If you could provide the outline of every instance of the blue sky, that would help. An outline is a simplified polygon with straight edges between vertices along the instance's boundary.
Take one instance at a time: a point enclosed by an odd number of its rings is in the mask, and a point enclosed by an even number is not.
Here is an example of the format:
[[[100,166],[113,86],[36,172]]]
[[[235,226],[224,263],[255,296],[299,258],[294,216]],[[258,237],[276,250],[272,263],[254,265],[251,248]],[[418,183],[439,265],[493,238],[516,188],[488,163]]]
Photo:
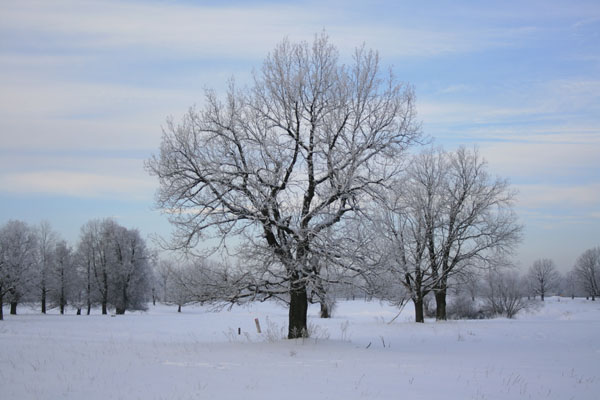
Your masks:
[[[425,132],[450,151],[460,145],[477,145],[493,173],[508,178],[519,192],[517,210],[526,233],[514,260],[525,268],[540,257],[552,258],[562,270],[568,269],[585,249],[600,245],[600,4],[596,1],[508,1],[498,2],[446,1],[439,2],[353,1],[242,2],[150,1],[0,0],[0,224],[15,218],[35,224],[46,218],[72,244],[77,240],[80,226],[91,218],[114,217],[123,225],[139,228],[145,235],[156,233],[168,236],[169,224],[154,208],[153,194],[157,184],[143,169],[143,161],[158,149],[165,117],[182,115],[190,105],[202,103],[204,86],[221,90],[230,76],[243,85],[268,52],[285,36],[293,40],[309,40],[324,28],[345,58],[361,43],[378,50],[384,65],[391,65],[398,77],[414,85],[418,99],[418,113]]]

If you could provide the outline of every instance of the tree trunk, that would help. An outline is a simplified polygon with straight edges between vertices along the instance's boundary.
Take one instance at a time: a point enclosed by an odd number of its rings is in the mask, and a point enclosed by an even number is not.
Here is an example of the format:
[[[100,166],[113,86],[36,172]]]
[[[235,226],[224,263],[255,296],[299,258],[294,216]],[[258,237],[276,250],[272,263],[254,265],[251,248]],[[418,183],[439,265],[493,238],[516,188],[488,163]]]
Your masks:
[[[181,313],[181,306],[179,303],[177,312],[180,313]]]
[[[446,289],[442,289],[435,292],[436,308],[436,320],[438,321],[445,320],[447,319],[446,308]]]
[[[63,281],[61,285],[60,304],[60,314],[63,315],[64,315],[65,304],[66,304],[65,294],[64,275],[63,277]]]
[[[81,315],[81,308],[79,307],[78,306],[76,315]]]
[[[0,289],[0,320],[3,320],[3,295],[1,293],[1,287]]]
[[[88,262],[87,271],[87,282],[86,293],[87,311],[87,315],[90,315],[91,311],[91,306],[92,302],[91,297],[91,267],[89,263]]]
[[[122,291],[122,306],[117,310],[117,314],[124,314],[127,308],[128,302],[127,285],[124,285]]]
[[[13,315],[17,315],[17,302],[11,301],[10,306],[10,314]]]
[[[117,307],[115,312],[117,315],[121,315],[125,314],[125,308],[123,307]]]
[[[420,323],[424,323],[423,297],[418,297],[417,299],[413,299],[413,301],[415,309],[415,322]]]
[[[306,288],[303,283],[296,285],[292,283],[292,288],[290,292],[289,318],[288,335],[288,339],[294,339],[308,336],[307,327],[307,320],[308,302]],[[293,287],[294,286],[300,286],[298,287]]]
[[[103,286],[102,297],[103,295],[102,304],[102,314],[105,315],[107,314],[108,291],[108,278],[106,270],[104,270],[103,273]]]
[[[42,283],[41,298],[41,312],[44,314],[46,314],[46,290],[45,283]]]
[[[331,318],[331,310],[329,306],[326,302],[320,302],[320,317],[323,318]]]

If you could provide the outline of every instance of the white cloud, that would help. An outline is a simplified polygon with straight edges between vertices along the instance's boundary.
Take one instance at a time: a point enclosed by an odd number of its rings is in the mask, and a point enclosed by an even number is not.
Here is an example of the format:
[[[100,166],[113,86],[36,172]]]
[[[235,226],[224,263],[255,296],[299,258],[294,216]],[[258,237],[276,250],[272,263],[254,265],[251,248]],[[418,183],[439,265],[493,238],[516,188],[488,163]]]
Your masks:
[[[334,36],[335,42],[345,50],[364,42],[388,55],[430,56],[439,54],[463,52],[518,43],[518,39],[531,34],[533,27],[507,29],[471,28],[465,26],[441,27],[436,23],[407,19],[401,24],[395,19],[386,21],[366,15],[348,21],[348,16],[355,12],[366,11],[361,5],[314,2],[295,5],[273,3],[260,5],[240,3],[236,7],[185,5],[173,3],[142,2],[90,1],[83,3],[72,0],[58,1],[24,1],[4,6],[0,21],[4,28],[38,33],[56,41],[68,40],[72,46],[88,50],[97,49],[134,47],[139,51],[162,49],[164,54],[196,54],[200,52],[205,56],[262,58],[284,35],[294,39],[309,39],[324,28]]]
[[[86,198],[100,197],[105,198],[109,197],[122,200],[146,200],[151,197],[155,185],[150,178],[145,179],[128,176],[110,175],[57,170],[51,171],[16,172],[0,175],[0,186],[2,190],[10,193],[56,195]]]
[[[575,215],[589,217],[594,215],[594,211],[585,211],[591,207],[597,207],[600,202],[600,183],[583,185],[556,185],[540,184],[532,185],[522,184],[513,186],[520,192],[517,197],[519,206],[535,210],[543,208],[556,207],[577,212]],[[564,216],[557,216],[563,219]]]
[[[585,180],[591,178],[597,179],[597,174],[600,163],[598,156],[600,152],[600,144],[576,143],[541,143],[497,142],[491,143],[487,142],[480,145],[481,152],[485,159],[489,162],[490,170],[500,175],[516,180],[532,182],[533,178],[537,183],[550,182],[556,182],[575,183],[579,180]],[[572,182],[564,181],[571,178]]]
[[[7,83],[2,86],[4,90],[0,91],[0,136],[2,148],[55,149],[143,149],[158,147],[161,131],[160,127],[164,122],[166,117],[174,112],[183,113],[194,101],[192,94],[184,91],[129,87],[109,84],[44,82],[35,82],[16,84]]]

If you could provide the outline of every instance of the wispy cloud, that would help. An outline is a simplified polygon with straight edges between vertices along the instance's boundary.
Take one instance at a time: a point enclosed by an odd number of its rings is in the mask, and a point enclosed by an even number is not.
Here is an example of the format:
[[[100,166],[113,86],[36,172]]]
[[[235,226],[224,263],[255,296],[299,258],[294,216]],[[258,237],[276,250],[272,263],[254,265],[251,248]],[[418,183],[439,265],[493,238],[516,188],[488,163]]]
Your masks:
[[[76,0],[52,1],[24,1],[5,6],[0,20],[4,30],[25,31],[30,33],[22,38],[32,48],[39,49],[38,38],[43,35],[48,46],[76,48],[87,53],[96,50],[134,47],[140,52],[162,49],[166,56],[175,53],[193,55],[200,51],[205,56],[259,58],[285,35],[293,39],[307,39],[324,28],[338,36],[338,44],[345,48],[365,42],[391,55],[428,56],[477,50],[517,43],[518,39],[535,31],[533,27],[501,28],[473,28],[416,23],[409,18],[402,23],[371,15],[369,8],[359,3],[330,4],[321,2],[254,4],[241,3],[236,6],[205,6],[187,3],[94,1],[87,1],[84,6]],[[353,12],[363,12],[363,17],[347,24]]]
[[[521,207],[536,209],[555,207],[580,211],[579,215],[590,216],[596,211],[591,211],[590,207],[595,209],[600,203],[600,184],[594,183],[583,185],[560,185],[538,184],[533,185],[521,184],[515,185],[519,192],[518,199],[518,205]]]
[[[144,179],[114,175],[105,175],[67,171],[34,171],[32,172],[19,172],[0,175],[0,186],[4,192],[20,194],[34,194],[68,196],[82,198],[109,198],[133,201],[143,200],[151,196],[155,185],[150,179]]]

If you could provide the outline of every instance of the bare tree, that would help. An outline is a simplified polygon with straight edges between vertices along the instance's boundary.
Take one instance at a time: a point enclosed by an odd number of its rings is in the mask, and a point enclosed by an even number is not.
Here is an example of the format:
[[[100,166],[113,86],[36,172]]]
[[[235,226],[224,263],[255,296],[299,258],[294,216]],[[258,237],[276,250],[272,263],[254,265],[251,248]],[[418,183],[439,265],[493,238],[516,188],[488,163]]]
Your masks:
[[[91,220],[81,227],[80,234],[80,239],[77,248],[77,260],[84,275],[85,295],[85,300],[87,311],[87,315],[90,315],[92,304],[96,301],[95,290],[95,285],[97,282],[100,268],[101,240],[100,229],[101,221],[97,220]],[[103,306],[103,311],[106,309]]]
[[[41,312],[45,314],[47,309],[48,283],[48,272],[53,261],[52,257],[58,238],[57,233],[53,231],[49,222],[43,220],[38,227],[38,247],[37,254],[38,258],[36,286],[39,292],[41,307]]]
[[[48,286],[50,297],[59,308],[60,314],[64,314],[66,305],[70,302],[76,289],[75,285],[77,284],[76,267],[71,247],[63,240],[56,243],[53,253],[52,260],[48,273]]]
[[[81,229],[80,251],[87,265],[89,273],[88,296],[88,315],[90,313],[92,289],[98,292],[103,315],[108,314],[109,288],[109,270],[112,262],[111,258],[113,255],[110,250],[110,234],[112,227],[117,224],[108,218],[104,220],[92,220],[85,224]]]
[[[149,264],[150,256],[145,243],[138,230],[130,229],[114,224],[109,233],[110,241],[109,246],[112,254],[110,258],[112,262],[109,268],[109,279],[111,286],[111,293],[110,302],[115,305],[116,314],[124,314],[126,310],[137,309],[146,310],[145,300],[150,288],[151,269]]]
[[[383,253],[395,260],[387,260],[388,268],[402,273],[399,277],[411,294],[416,308],[417,321],[422,321],[422,300],[430,291],[436,295],[436,319],[446,320],[446,294],[452,277],[458,278],[474,268],[488,267],[495,264],[511,251],[520,238],[521,227],[516,222],[516,216],[512,210],[513,194],[505,180],[491,178],[485,162],[479,156],[476,150],[470,151],[462,147],[453,153],[448,153],[440,149],[428,149],[412,159],[404,179],[390,188],[391,193],[384,194],[378,213],[387,215],[378,217],[380,224],[380,237],[388,243],[389,248],[382,248]]]
[[[527,277],[530,283],[534,295],[539,295],[542,301],[544,301],[546,294],[558,288],[560,281],[560,275],[556,269],[554,262],[549,259],[537,259],[529,269]]]
[[[529,303],[524,299],[523,294],[522,287],[519,276],[516,272],[508,270],[489,270],[485,278],[484,292],[485,306],[490,313],[496,315],[503,315],[508,318],[512,318],[520,311],[529,307]]]
[[[179,126],[169,121],[164,131],[159,155],[148,161],[147,168],[160,182],[157,198],[158,206],[167,212],[176,229],[174,239],[182,247],[192,247],[204,239],[212,237],[222,241],[231,236],[243,237],[246,243],[266,251],[260,262],[255,262],[247,290],[238,290],[237,300],[263,295],[280,297],[289,303],[288,338],[296,338],[306,334],[307,289],[318,277],[312,258],[316,253],[327,254],[319,245],[330,241],[321,239],[327,230],[355,213],[365,195],[392,176],[404,151],[420,134],[414,119],[414,95],[410,88],[397,82],[395,76],[380,71],[378,54],[359,47],[350,66],[339,65],[337,51],[322,34],[312,44],[283,41],[266,59],[251,88],[239,91],[231,82],[225,101],[219,101],[213,91],[207,91],[205,106],[202,111],[190,110]]]
[[[600,296],[600,246],[587,250],[578,258],[574,267],[574,272],[580,285],[587,295],[588,296],[595,300],[596,296]]]
[[[577,277],[576,273],[574,269],[572,269],[565,274],[563,279],[561,283],[561,291],[573,299],[574,299],[577,293]]]
[[[483,267],[495,264],[513,249],[520,240],[522,227],[518,223],[512,208],[515,195],[506,180],[492,177],[487,170],[487,163],[481,158],[476,150],[471,151],[461,146],[457,151],[446,155],[444,184],[440,187],[442,208],[438,215],[439,219],[427,237],[430,262],[438,283],[434,290],[436,301],[436,320],[446,320],[446,296],[449,278],[469,267]]]
[[[22,221],[10,220],[0,229],[0,320],[3,319],[3,306],[4,296],[8,297],[11,305],[10,314],[17,314],[17,305],[27,286],[33,278],[33,268],[36,262],[37,236],[35,230]]]
[[[372,256],[373,265],[367,273],[372,284],[379,285],[376,294],[386,299],[393,298],[398,295],[402,297],[407,293],[412,300],[415,308],[415,322],[424,322],[424,297],[432,291],[436,283],[427,256],[426,237],[428,229],[428,225],[431,221],[430,212],[434,210],[433,188],[437,185],[432,177],[432,182],[425,182],[425,186],[407,179],[395,182],[380,198],[381,199],[370,218],[375,239],[367,250]],[[392,290],[399,282],[406,290]]]
[[[156,281],[156,285],[159,292],[158,297],[159,301],[166,303],[168,298],[168,289],[172,274],[172,271],[176,263],[171,259],[161,258],[154,265],[154,276]]]

